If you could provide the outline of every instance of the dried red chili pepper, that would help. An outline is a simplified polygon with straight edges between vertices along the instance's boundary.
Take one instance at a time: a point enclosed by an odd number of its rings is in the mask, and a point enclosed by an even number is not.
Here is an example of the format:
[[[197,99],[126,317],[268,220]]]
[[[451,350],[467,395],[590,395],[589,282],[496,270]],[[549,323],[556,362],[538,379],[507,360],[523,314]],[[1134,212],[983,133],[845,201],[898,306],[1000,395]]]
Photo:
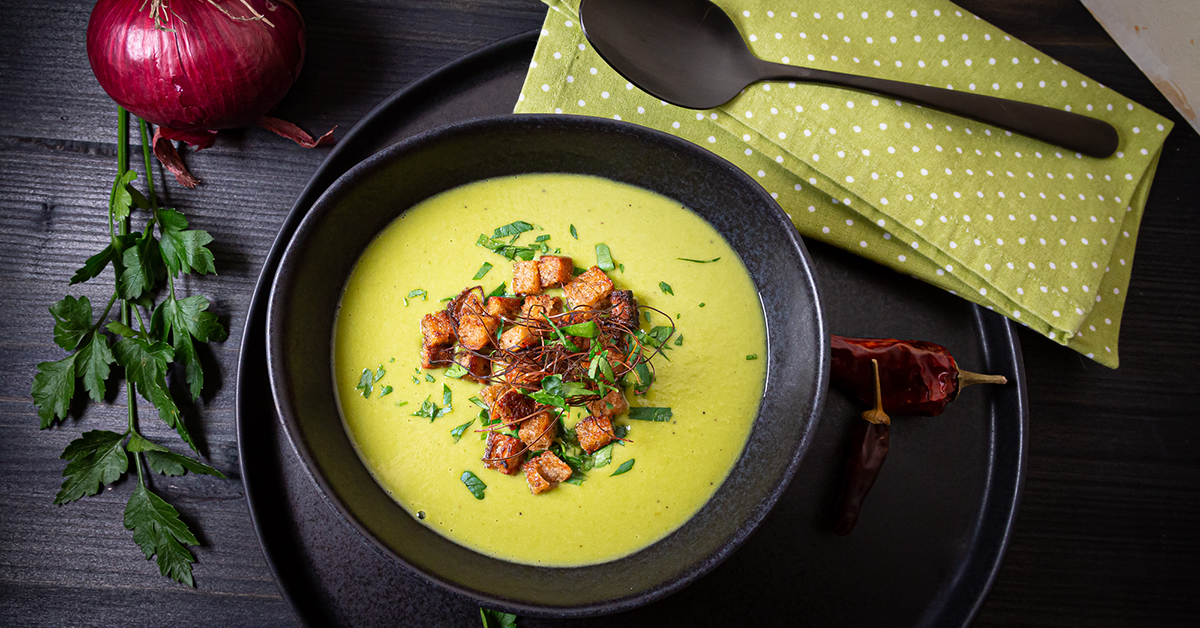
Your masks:
[[[836,509],[837,514],[834,529],[838,535],[847,535],[856,524],[863,501],[876,479],[888,452],[890,443],[890,419],[883,409],[881,401],[879,368],[877,359],[872,359],[874,391],[874,407],[862,413],[862,421],[857,423],[854,429],[851,452],[847,462],[843,487]]]
[[[940,414],[965,386],[980,383],[1008,383],[1003,376],[978,374],[959,369],[954,359],[945,347],[930,342],[889,339],[850,338],[834,335],[832,339],[831,375],[834,382],[844,387],[865,403],[873,403],[871,360],[878,359],[883,395],[883,407],[889,412],[902,415],[933,416]]]

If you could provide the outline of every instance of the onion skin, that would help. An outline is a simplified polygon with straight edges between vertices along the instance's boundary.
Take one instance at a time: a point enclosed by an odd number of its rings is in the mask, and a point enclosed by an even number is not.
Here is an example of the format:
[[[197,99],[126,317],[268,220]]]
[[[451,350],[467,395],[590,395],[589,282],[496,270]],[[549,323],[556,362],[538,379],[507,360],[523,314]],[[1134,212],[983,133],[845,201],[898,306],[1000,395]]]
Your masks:
[[[87,54],[93,71],[103,89],[115,101],[143,120],[198,139],[205,136],[194,133],[250,126],[281,101],[299,74],[305,54],[304,23],[293,0],[245,0],[269,21],[232,19],[208,0],[163,0],[160,15],[163,29],[157,27],[150,11],[151,0],[99,0],[92,12],[87,31]],[[212,0],[234,16],[252,17],[240,0]]]

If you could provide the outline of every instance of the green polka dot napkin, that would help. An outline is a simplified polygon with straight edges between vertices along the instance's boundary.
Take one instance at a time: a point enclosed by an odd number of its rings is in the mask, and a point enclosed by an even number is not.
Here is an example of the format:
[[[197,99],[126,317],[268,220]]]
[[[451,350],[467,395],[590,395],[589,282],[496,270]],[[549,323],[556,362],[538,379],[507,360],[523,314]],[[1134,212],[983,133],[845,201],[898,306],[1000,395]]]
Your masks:
[[[876,0],[719,0],[758,56],[768,60],[989,94],[1084,113],[1113,123],[1121,137],[1119,151],[1108,159],[1095,159],[959,117],[870,94],[810,84],[781,82],[755,84],[721,108],[697,112],[666,104],[630,85],[590,48],[578,25],[577,0],[545,0],[550,8],[516,111],[590,115],[624,120],[668,132],[708,148],[751,174],[780,204],[803,235],[825,241],[931,283],[1001,313],[1104,364],[1116,368],[1118,331],[1142,211],[1170,122],[943,0],[910,0],[904,7]]]

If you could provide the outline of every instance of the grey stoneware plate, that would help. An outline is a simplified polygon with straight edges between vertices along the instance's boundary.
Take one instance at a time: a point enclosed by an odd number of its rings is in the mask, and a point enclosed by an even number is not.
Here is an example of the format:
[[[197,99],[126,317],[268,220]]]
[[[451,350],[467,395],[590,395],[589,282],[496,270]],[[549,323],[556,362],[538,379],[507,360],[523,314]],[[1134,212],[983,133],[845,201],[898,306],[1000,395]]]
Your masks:
[[[1029,420],[1019,343],[1009,320],[930,286],[819,242],[809,241],[829,330],[842,335],[925,339],[946,345],[965,369],[1008,375],[1011,386],[968,389],[940,418],[896,420],[892,430],[892,450],[853,533],[843,538],[832,533],[833,507],[853,425],[863,408],[832,387],[808,451],[789,487],[755,533],[719,567],[677,593],[631,611],[574,620],[521,617],[520,628],[624,628],[721,625],[960,628],[969,625],[986,598],[1010,538],[1024,478]],[[287,215],[263,267],[244,325],[238,365],[236,412],[240,470],[249,509],[267,564],[298,623],[311,626],[411,626],[479,628],[478,602],[417,576],[379,549],[328,504],[292,446],[276,413],[267,376],[265,303],[283,251],[308,210],[333,181],[356,164],[388,146],[425,131],[457,121],[512,112],[539,35],[535,29],[475,50],[411,83],[381,103],[340,140]]]
[[[398,143],[355,166],[331,185],[304,218],[283,254],[268,303],[267,330],[268,366],[277,409],[293,445],[327,500],[357,529],[399,563],[438,584],[477,599],[483,604],[521,614],[566,617],[612,613],[640,606],[678,590],[720,564],[752,533],[787,487],[814,433],[827,385],[829,344],[810,260],[794,227],[773,199],[743,171],[710,152],[668,134],[624,122],[576,116],[505,115],[452,124]],[[732,470],[707,503],[677,530],[646,548],[613,561],[581,567],[557,568],[519,564],[487,556],[451,542],[407,513],[373,479],[342,426],[332,382],[332,336],[342,288],[360,254],[377,234],[407,209],[441,192],[480,180],[528,173],[565,173],[597,176],[647,189],[685,205],[716,229],[737,253],[755,285],[767,327],[766,384],[749,438]],[[417,351],[419,330],[412,328],[413,351]]]

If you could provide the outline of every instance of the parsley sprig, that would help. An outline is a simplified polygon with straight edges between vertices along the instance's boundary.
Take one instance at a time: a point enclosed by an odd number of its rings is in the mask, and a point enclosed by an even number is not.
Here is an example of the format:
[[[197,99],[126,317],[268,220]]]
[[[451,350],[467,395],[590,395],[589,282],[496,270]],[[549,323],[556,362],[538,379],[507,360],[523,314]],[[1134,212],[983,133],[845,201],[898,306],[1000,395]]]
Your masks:
[[[137,479],[122,518],[147,559],[156,558],[161,574],[191,587],[194,558],[186,546],[200,543],[176,510],[149,488],[146,471],[177,477],[188,472],[225,477],[214,468],[146,439],[137,428],[136,393],[154,405],[160,418],[194,451],[198,450],[166,381],[170,372],[181,375],[194,402],[205,385],[203,367],[197,353],[197,344],[225,340],[228,335],[202,295],[178,297],[174,280],[181,274],[215,274],[213,254],[206,246],[213,240],[206,231],[189,229],[184,213],[160,206],[154,192],[147,123],[139,120],[146,174],[146,195],[132,186],[139,175],[129,167],[129,115],[118,106],[118,172],[111,189],[108,216],[109,244],[86,260],[70,280],[70,286],[94,279],[113,266],[114,288],[98,318],[88,297],[67,296],[50,307],[55,344],[70,353],[64,359],[39,363],[31,392],[43,430],[67,418],[79,379],[91,400],[103,401],[116,366],[123,371],[128,387],[128,415],[125,431],[90,430],[69,443],[60,457],[67,462],[54,504],[65,504],[94,494],[128,474],[131,456]],[[142,231],[130,232],[130,221],[135,208],[149,217]],[[115,321],[108,319],[116,305]]]

